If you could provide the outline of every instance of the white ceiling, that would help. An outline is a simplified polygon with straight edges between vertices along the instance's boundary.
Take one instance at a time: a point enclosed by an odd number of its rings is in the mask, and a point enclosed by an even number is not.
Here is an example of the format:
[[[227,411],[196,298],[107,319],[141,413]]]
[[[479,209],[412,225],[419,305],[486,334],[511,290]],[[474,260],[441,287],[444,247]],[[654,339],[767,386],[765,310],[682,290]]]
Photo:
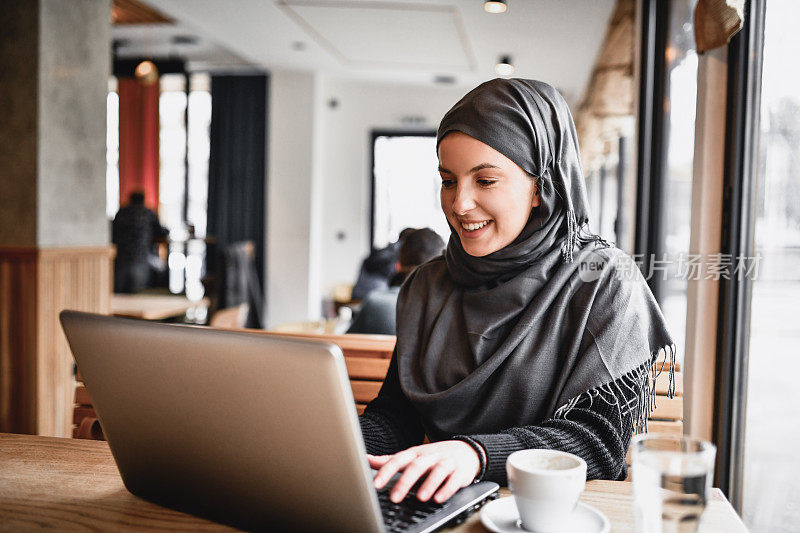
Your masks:
[[[540,79],[558,87],[571,103],[576,103],[582,95],[601,45],[616,0],[509,0],[509,10],[496,16],[483,11],[483,0],[414,0],[409,2],[390,0],[146,0],[149,4],[176,21],[175,32],[199,37],[197,45],[170,45],[167,37],[157,37],[152,26],[115,27],[114,37],[126,36],[129,45],[120,49],[123,55],[134,55],[143,45],[134,38],[136,33],[149,40],[149,54],[157,56],[166,47],[171,55],[181,54],[191,59],[193,68],[216,69],[245,64],[271,69],[318,71],[335,77],[399,83],[432,84],[435,76],[452,76],[458,86],[470,87],[495,76],[493,69],[500,55],[510,55],[516,68],[515,76]]]
[[[163,59],[168,58],[180,58],[188,61],[190,70],[204,70],[222,67],[230,68],[234,66],[243,67],[251,64],[219,44],[215,38],[179,23],[173,24],[129,24],[112,27],[112,38],[117,44],[116,57],[123,58],[155,57]],[[175,37],[189,37],[194,41],[190,43],[174,42]]]

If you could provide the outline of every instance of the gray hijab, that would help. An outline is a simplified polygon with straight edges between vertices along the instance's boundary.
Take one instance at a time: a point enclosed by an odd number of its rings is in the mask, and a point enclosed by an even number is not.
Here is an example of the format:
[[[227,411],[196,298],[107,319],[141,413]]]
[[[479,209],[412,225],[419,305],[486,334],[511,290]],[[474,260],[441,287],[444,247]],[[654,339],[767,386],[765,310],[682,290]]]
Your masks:
[[[467,255],[453,227],[446,253],[416,270],[401,288],[397,311],[397,363],[402,390],[420,414],[430,440],[442,440],[457,434],[492,433],[511,427],[534,425],[549,417],[565,417],[580,398],[614,400],[620,387],[636,390],[636,405],[620,406],[624,415],[631,414],[637,427],[643,426],[650,411],[654,376],[648,371],[660,352],[674,359],[674,350],[660,310],[637,267],[627,255],[587,231],[588,205],[574,124],[567,105],[557,90],[542,82],[517,79],[496,79],[482,84],[463,97],[441,120],[436,146],[448,132],[460,131],[496,149],[538,180],[540,199],[519,236],[504,248],[481,258]]]

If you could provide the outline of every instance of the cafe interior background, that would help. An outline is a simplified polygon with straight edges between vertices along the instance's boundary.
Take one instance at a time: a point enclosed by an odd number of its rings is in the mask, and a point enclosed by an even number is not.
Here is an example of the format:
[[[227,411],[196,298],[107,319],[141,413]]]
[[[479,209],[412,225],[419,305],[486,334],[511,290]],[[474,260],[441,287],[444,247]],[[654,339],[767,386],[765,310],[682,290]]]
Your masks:
[[[444,112],[472,87],[499,75],[541,79],[557,87],[568,101],[577,125],[592,211],[591,227],[638,259],[667,318],[684,372],[684,432],[713,440],[720,449],[716,480],[753,531],[789,531],[800,519],[799,411],[795,408],[793,350],[800,338],[792,306],[800,297],[800,188],[792,178],[800,168],[800,106],[795,65],[800,38],[790,25],[800,14],[800,5],[790,0],[727,2],[743,9],[743,28],[730,39],[698,51],[695,23],[697,0],[508,0],[505,13],[489,13],[480,0],[393,1],[379,0],[238,0],[232,3],[209,0],[39,0],[4,2],[0,60],[0,99],[5,115],[0,132],[0,431],[65,436],[73,434],[74,375],[71,355],[56,321],[60,308],[110,313],[114,310],[111,221],[132,190],[140,190],[170,235],[160,249],[164,278],[145,295],[180,295],[191,304],[177,321],[208,323],[219,310],[219,277],[226,251],[245,242],[246,312],[234,315],[233,325],[285,331],[340,331],[360,264],[369,252],[395,241],[403,227],[433,227],[446,241],[450,232],[439,209],[435,130]],[[691,263],[698,257],[715,262],[698,276]],[[746,258],[749,275],[734,276]]]

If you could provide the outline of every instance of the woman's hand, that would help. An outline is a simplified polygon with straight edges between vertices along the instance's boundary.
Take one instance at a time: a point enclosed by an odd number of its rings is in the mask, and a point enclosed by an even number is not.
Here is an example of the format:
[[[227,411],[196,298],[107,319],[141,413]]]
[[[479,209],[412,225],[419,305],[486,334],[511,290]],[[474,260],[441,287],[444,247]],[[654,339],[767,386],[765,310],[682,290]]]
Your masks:
[[[390,499],[396,503],[401,501],[418,479],[427,473],[427,477],[417,491],[417,496],[420,501],[428,501],[435,492],[434,500],[439,504],[451,498],[461,487],[469,485],[480,472],[480,460],[476,451],[466,442],[455,440],[449,440],[412,447],[392,455],[380,456],[367,455],[370,466],[379,470],[374,479],[375,487],[380,490],[398,471],[404,471],[390,492]]]

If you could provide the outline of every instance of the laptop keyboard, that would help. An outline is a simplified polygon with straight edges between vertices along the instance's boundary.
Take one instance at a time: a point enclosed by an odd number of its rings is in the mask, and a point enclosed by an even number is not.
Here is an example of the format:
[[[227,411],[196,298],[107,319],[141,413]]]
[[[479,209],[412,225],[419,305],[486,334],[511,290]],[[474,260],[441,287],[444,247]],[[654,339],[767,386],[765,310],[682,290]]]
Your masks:
[[[385,488],[378,491],[378,497],[383,517],[387,530],[391,533],[402,532],[426,519],[432,514],[444,507],[446,504],[439,504],[432,500],[426,502],[422,502],[417,499],[415,491],[410,491],[404,500],[396,504],[390,500],[390,490]]]

